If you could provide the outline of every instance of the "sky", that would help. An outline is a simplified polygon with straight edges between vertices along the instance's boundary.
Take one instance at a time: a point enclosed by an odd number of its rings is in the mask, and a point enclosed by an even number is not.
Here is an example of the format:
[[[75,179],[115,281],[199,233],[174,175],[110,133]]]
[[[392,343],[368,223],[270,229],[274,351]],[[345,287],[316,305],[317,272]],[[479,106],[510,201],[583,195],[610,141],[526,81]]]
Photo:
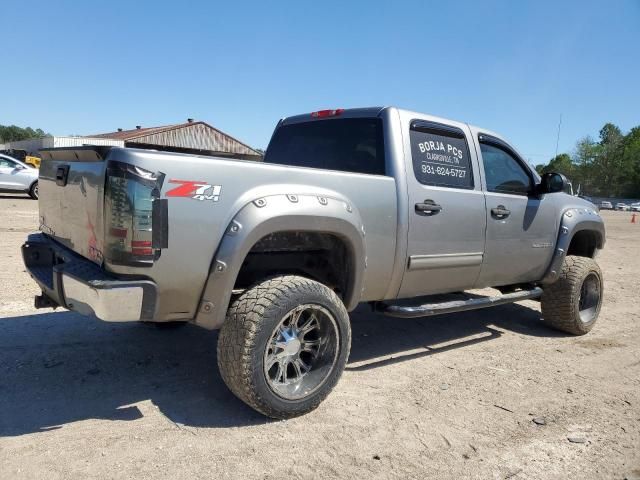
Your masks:
[[[321,109],[391,105],[470,123],[501,133],[533,164],[545,163],[555,154],[559,117],[563,115],[558,152],[571,152],[577,140],[587,135],[596,136],[605,122],[615,122],[624,132],[640,123],[640,0],[578,1],[333,1],[226,2],[202,1],[0,1],[2,44],[0,59],[0,124],[37,127],[56,135],[80,135],[184,122],[188,117],[205,121],[256,148],[266,148],[276,122],[283,117]]]

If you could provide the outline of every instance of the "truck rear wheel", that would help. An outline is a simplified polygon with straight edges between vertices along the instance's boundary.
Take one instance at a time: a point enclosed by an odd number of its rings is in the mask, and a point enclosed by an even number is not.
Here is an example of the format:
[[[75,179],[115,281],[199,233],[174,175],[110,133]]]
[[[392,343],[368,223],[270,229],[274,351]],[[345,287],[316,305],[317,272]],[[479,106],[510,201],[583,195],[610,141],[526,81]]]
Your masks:
[[[244,292],[230,307],[218,338],[218,364],[223,380],[234,394],[254,409],[267,416],[280,419],[292,418],[312,411],[326,398],[338,381],[347,362],[351,343],[351,332],[348,314],[342,302],[333,291],[321,283],[297,276],[280,276],[262,282]]]
[[[601,271],[597,263],[589,257],[566,256],[559,279],[554,283],[545,288],[541,301],[542,313],[544,322],[556,329],[575,335],[582,335],[588,333],[593,327],[598,317],[601,308],[603,289],[603,279]]]

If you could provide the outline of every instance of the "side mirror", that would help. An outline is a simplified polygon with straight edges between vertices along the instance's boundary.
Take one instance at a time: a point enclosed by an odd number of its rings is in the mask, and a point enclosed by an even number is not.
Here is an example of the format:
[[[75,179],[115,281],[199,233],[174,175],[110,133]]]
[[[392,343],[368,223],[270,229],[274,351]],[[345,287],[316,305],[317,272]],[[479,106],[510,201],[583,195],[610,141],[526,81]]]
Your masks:
[[[538,192],[542,194],[549,193],[555,193],[564,191],[565,187],[567,186],[568,182],[567,178],[563,175],[559,173],[546,173],[542,175],[540,184],[538,186]]]
[[[19,164],[16,164],[15,166],[15,170],[21,170],[25,169],[25,167]]]

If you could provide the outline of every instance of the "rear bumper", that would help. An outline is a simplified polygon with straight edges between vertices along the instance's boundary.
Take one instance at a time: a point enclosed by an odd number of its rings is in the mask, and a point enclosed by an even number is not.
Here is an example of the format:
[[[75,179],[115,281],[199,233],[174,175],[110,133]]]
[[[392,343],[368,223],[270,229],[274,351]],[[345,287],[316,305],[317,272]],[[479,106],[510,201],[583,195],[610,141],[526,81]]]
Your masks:
[[[122,321],[153,320],[155,314],[157,291],[155,283],[147,279],[126,279],[118,278],[108,273],[92,262],[64,247],[43,234],[30,234],[22,249],[23,261],[28,272],[40,287],[47,298],[46,302],[36,302],[36,307],[58,305],[85,315],[93,315],[105,321]]]

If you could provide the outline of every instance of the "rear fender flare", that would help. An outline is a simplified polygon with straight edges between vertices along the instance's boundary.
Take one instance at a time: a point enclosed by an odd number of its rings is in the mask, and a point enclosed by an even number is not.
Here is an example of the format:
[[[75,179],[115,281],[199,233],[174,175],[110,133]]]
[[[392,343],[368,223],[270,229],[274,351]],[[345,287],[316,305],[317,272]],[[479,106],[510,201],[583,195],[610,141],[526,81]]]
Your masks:
[[[363,224],[355,206],[345,199],[327,196],[280,194],[258,198],[246,204],[229,223],[213,260],[195,320],[196,324],[208,329],[220,328],[223,323],[236,280],[245,258],[253,246],[264,236],[281,231],[301,231],[333,234],[346,244],[351,264],[344,300],[347,310],[352,310],[357,306],[362,292],[366,258]]]

